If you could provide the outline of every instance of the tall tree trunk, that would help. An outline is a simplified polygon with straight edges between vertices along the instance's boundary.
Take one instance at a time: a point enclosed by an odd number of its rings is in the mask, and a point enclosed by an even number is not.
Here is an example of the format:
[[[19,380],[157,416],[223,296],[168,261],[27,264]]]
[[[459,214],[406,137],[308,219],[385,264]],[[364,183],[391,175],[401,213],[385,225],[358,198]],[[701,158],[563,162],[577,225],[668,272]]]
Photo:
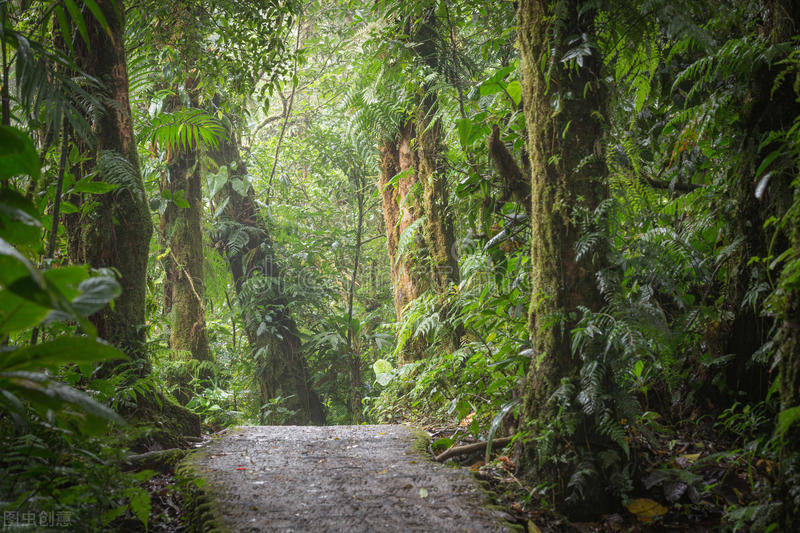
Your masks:
[[[355,294],[361,252],[365,202],[364,193],[365,186],[363,177],[358,176],[353,180],[356,186],[357,209],[354,262],[348,293],[347,340],[351,379],[351,391],[349,401],[352,421],[355,425],[361,422],[362,385],[361,364],[361,359],[358,347],[353,335],[352,319],[354,310]]]
[[[762,264],[752,262],[753,257],[768,257],[771,233],[764,228],[765,221],[774,215],[785,212],[791,200],[789,184],[791,177],[772,177],[770,189],[782,189],[785,194],[772,194],[770,203],[756,197],[757,180],[756,171],[767,156],[775,149],[775,145],[761,146],[768,132],[786,130],[800,111],[793,88],[784,83],[774,90],[776,77],[784,68],[776,59],[770,66],[765,59],[758,63],[751,77],[750,91],[741,102],[739,128],[741,162],[732,172],[730,196],[722,198],[721,202],[733,204],[731,240],[742,239],[741,245],[734,259],[729,275],[725,306],[733,317],[726,329],[725,354],[734,354],[734,359],[727,372],[728,387],[735,392],[745,392],[752,401],[760,401],[768,391],[770,377],[764,365],[754,365],[753,354],[764,344],[774,322],[761,314],[762,299],[750,305],[746,304],[747,294],[756,284],[766,282]],[[772,44],[788,42],[797,34],[800,0],[770,0],[763,11],[762,35]]]
[[[256,206],[253,189],[248,185],[247,195],[242,195],[233,188],[231,180],[247,178],[247,168],[239,153],[238,145],[233,133],[228,133],[233,139],[226,140],[211,154],[218,166],[227,166],[230,178],[221,195],[228,200],[223,212],[223,227],[217,247],[229,262],[243,315],[245,332],[254,355],[259,361],[258,381],[263,403],[280,396],[286,400],[285,406],[296,412],[287,422],[297,424],[325,424],[325,414],[321,401],[312,387],[310,374],[301,346],[297,325],[290,315],[279,269],[275,260],[271,238]]]
[[[147,372],[149,367],[145,357],[145,281],[150,239],[153,229],[138,161],[129,100],[129,90],[124,45],[124,4],[118,0],[97,1],[108,23],[108,32],[92,15],[85,18],[90,41],[88,49],[81,45],[78,54],[78,63],[86,72],[101,81],[105,89],[102,97],[110,102],[92,125],[97,144],[90,149],[92,162],[101,154],[117,153],[126,160],[127,185],[109,193],[93,196],[89,205],[84,205],[79,222],[69,233],[73,260],[90,264],[94,268],[108,267],[118,270],[123,293],[109,306],[90,317],[97,328],[99,335],[121,349],[131,357],[142,361],[142,371]],[[111,181],[101,168],[96,180]]]
[[[199,146],[174,146],[169,156],[166,179],[162,179],[161,186],[162,193],[166,191],[174,198],[181,196],[188,203],[188,207],[182,207],[172,200],[161,215],[160,225],[161,233],[169,252],[164,261],[166,274],[165,293],[165,305],[171,316],[170,345],[172,349],[190,351],[194,359],[201,361],[211,360],[211,355],[206,333],[203,270],[203,249],[202,218],[203,207],[202,186],[199,164]],[[176,110],[181,106],[177,96],[169,109]],[[191,83],[187,83],[187,89],[191,92]]]
[[[596,310],[603,304],[594,280],[595,266],[586,261],[576,262],[575,244],[579,236],[579,229],[572,219],[572,211],[581,199],[586,207],[593,208],[608,195],[605,179],[607,170],[602,153],[603,122],[600,117],[606,108],[606,94],[600,74],[602,64],[596,50],[583,58],[584,64],[578,69],[571,69],[560,61],[572,36],[593,35],[593,14],[584,12],[579,16],[580,1],[571,0],[564,3],[564,18],[560,18],[548,0],[521,0],[518,10],[522,82],[530,161],[532,170],[531,181],[531,265],[532,287],[529,321],[534,354],[523,389],[523,423],[533,424],[534,428],[554,419],[558,409],[552,397],[564,377],[576,376],[581,362],[572,356],[569,333],[575,321],[569,315],[580,305]],[[534,470],[540,470],[534,450],[526,450],[523,459],[531,462]],[[557,473],[540,471],[542,481],[558,482]],[[556,97],[560,100],[560,113],[551,106]]]
[[[778,381],[782,411],[778,418],[779,422],[788,423],[782,438],[776,496],[782,504],[779,522],[781,531],[800,531],[800,414],[800,304],[800,195],[800,157],[796,134],[786,144],[795,143],[792,162],[777,161],[773,164],[783,165],[786,170],[778,181],[773,177],[770,187],[776,211],[784,213],[788,252],[777,288],[772,297],[777,308],[778,330],[776,338],[778,369]],[[800,98],[796,88],[784,83],[773,93],[775,75],[783,69],[779,67],[759,78],[765,81],[763,90],[769,89],[769,103],[761,108],[761,114],[768,123],[762,126],[762,134],[771,131],[789,131],[800,119]],[[772,43],[790,42],[800,32],[800,0],[769,0],[767,4],[766,30]],[[759,163],[778,147],[771,144],[767,146],[755,145],[760,148]],[[753,109],[757,112],[759,103],[753,103]]]
[[[435,98],[429,94],[420,103],[414,120],[405,123],[395,140],[384,142],[381,147],[381,172],[379,181],[394,291],[394,300],[397,319],[401,320],[406,306],[428,289],[443,295],[452,283],[458,283],[459,275],[452,218],[448,203],[447,177],[444,168],[440,121],[433,118]],[[425,349],[421,342],[410,342],[402,353],[402,362],[409,362],[424,357]],[[453,331],[452,345],[457,344],[459,332]],[[413,232],[414,242],[410,241],[408,232]],[[401,250],[401,238],[406,241]]]
[[[778,381],[781,400],[782,418],[800,409],[800,284],[797,280],[797,271],[800,267],[800,183],[795,182],[793,213],[789,220],[792,253],[782,275],[781,286],[783,299],[779,316],[781,323],[778,339],[778,346],[780,357]],[[783,435],[778,486],[778,496],[782,502],[781,523],[784,531],[796,531],[800,529],[800,423],[796,416]]]
[[[382,158],[380,184],[395,297],[396,317],[401,321],[404,307],[428,289],[443,296],[452,284],[457,284],[460,278],[456,251],[452,215],[449,209],[447,178],[440,119],[436,118],[438,102],[432,83],[425,83],[417,97],[416,108],[412,118],[402,126],[395,139],[383,143],[381,147]],[[415,59],[435,73],[440,70],[437,23],[434,3],[425,1],[416,6],[406,20],[404,31]],[[425,348],[420,338],[406,345],[401,355],[401,362],[408,362],[425,357]],[[400,251],[401,236],[414,223],[416,246],[406,246]],[[451,333],[450,345],[454,349],[458,343],[461,332],[458,328]],[[398,176],[396,187],[391,183]],[[443,307],[440,312],[448,313]]]
[[[449,209],[447,176],[445,170],[445,160],[441,137],[441,119],[435,118],[436,100],[433,94],[428,91],[418,109],[416,125],[418,133],[418,178],[422,183],[422,212],[425,218],[423,229],[424,240],[427,247],[433,285],[438,293],[444,293],[451,284],[457,284],[460,278],[455,245],[455,240],[452,216]]]
[[[387,245],[390,261],[392,282],[394,289],[394,301],[397,319],[401,319],[405,306],[424,292],[429,282],[422,262],[415,253],[409,253],[408,247],[404,250],[400,250],[400,237],[419,219],[421,211],[411,193],[418,178],[414,169],[415,157],[411,147],[414,140],[414,123],[409,121],[400,130],[396,139],[384,143],[381,147],[381,171],[379,184],[382,200],[383,212],[387,235]],[[404,251],[404,257],[399,256]],[[392,183],[396,176],[396,183]]]

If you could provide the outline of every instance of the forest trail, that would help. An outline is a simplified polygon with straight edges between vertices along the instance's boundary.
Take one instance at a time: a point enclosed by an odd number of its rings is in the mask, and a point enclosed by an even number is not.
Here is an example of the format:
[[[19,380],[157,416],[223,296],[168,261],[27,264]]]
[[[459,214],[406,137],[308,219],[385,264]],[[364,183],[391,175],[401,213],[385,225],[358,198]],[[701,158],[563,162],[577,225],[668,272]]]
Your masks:
[[[191,460],[195,471],[208,482],[206,488],[224,530],[248,532],[287,531],[340,532],[398,532],[423,531],[498,532],[507,530],[493,512],[485,507],[485,495],[469,473],[433,463],[419,445],[420,439],[411,428],[398,425],[356,426],[252,426],[235,428],[212,440]]]

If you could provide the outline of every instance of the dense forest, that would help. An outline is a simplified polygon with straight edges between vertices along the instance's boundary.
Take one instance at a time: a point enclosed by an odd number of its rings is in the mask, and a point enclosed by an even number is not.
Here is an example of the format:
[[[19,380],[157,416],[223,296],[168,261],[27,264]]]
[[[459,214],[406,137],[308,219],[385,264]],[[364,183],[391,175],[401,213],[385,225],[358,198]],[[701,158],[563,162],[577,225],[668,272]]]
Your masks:
[[[800,523],[800,12],[799,0],[173,0],[0,0],[1,93],[0,184],[0,497],[4,531],[202,531],[188,507],[192,489],[175,466],[191,447],[230,426],[409,424],[427,431],[432,456],[472,470],[520,531],[799,531]]]

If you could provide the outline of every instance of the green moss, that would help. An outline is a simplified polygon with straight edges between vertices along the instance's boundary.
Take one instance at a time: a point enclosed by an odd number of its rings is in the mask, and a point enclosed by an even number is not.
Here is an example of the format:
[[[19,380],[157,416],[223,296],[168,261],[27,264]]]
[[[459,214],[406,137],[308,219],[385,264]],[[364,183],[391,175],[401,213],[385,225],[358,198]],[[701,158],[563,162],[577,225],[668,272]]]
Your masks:
[[[195,451],[188,455],[176,468],[176,487],[182,501],[189,533],[210,533],[215,532],[224,533],[229,531],[222,526],[219,518],[221,515],[218,505],[210,487],[198,472],[197,462],[205,455],[203,451]]]
[[[135,407],[120,413],[131,424],[123,429],[124,444],[136,451],[146,451],[152,449],[156,444],[164,448],[182,448],[188,445],[186,437],[199,437],[201,433],[200,417],[196,414],[182,406],[170,395],[152,390],[149,394],[140,396]]]
[[[429,452],[428,446],[430,440],[426,432],[420,429],[412,428],[413,440],[411,448],[416,453],[422,458],[427,461],[433,462],[434,459]]]

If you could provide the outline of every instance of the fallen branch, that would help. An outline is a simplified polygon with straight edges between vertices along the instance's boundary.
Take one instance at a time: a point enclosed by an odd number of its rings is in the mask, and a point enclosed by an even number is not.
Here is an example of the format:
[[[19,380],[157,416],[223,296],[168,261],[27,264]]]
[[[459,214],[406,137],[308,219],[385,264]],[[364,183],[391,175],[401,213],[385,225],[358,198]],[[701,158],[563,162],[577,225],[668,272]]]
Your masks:
[[[124,461],[124,469],[129,471],[154,470],[164,473],[170,472],[174,470],[175,466],[189,451],[177,448],[171,449],[148,452],[140,454],[128,456]]]
[[[484,441],[473,443],[473,444],[451,447],[435,457],[435,461],[442,462],[452,457],[456,456],[484,450],[488,443]],[[496,438],[492,442],[492,447],[493,449],[502,447],[510,443],[512,437]]]

